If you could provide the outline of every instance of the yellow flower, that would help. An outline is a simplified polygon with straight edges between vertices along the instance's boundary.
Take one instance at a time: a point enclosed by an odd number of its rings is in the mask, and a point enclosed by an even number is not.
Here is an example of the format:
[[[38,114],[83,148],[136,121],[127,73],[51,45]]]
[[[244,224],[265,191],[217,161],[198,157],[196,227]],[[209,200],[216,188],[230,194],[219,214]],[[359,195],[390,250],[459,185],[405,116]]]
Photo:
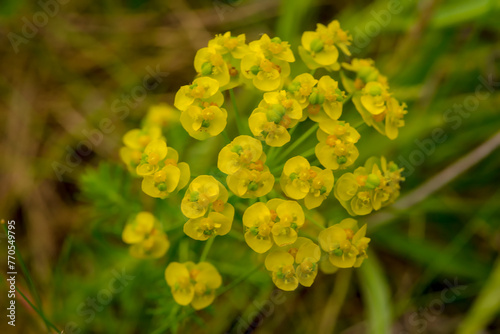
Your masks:
[[[240,170],[234,174],[228,175],[226,180],[229,188],[234,194],[242,198],[254,198],[263,196],[269,193],[273,189],[275,178],[269,171],[269,167],[258,164],[255,169],[245,168]]]
[[[353,230],[343,228],[341,224],[338,224],[321,231],[318,237],[319,242],[322,249],[329,254],[329,259],[332,265],[341,268],[348,268],[353,267],[356,262],[359,251],[357,247],[352,242],[354,235]]]
[[[265,140],[268,145],[273,146],[281,146],[290,140],[290,136],[287,130],[297,124],[302,117],[302,110],[299,103],[294,99],[288,98],[286,91],[264,93],[264,99],[259,103],[259,107],[254,110],[249,118],[249,126],[252,132],[258,139]]]
[[[249,52],[248,46],[245,42],[245,34],[241,34],[235,37],[231,36],[231,32],[227,32],[225,33],[216,35],[214,39],[210,40],[207,47],[215,49],[218,54],[224,55],[229,54],[236,59],[240,59]]]
[[[150,142],[146,147],[142,156],[140,164],[137,166],[136,171],[137,174],[142,176],[151,175],[160,169],[160,163],[166,158],[168,151],[167,145],[165,141],[158,139]]]
[[[267,34],[263,34],[260,39],[261,40],[251,42],[249,45],[252,50],[257,53],[261,53],[268,59],[273,59],[273,58],[288,62],[294,62],[295,60],[293,53],[288,42],[282,41],[279,37],[275,37],[271,39]]]
[[[167,267],[165,271],[165,279],[170,288],[175,301],[179,304],[184,306],[190,304],[196,311],[204,308],[211,304],[215,298],[215,290],[220,287],[222,283],[222,279],[216,268],[208,262],[201,262],[197,264],[190,262],[183,263],[171,262]]]
[[[274,243],[280,247],[292,244],[297,240],[297,231],[304,223],[305,217],[301,207],[296,201],[287,201],[279,199],[272,199],[265,204],[261,202],[256,203],[245,210],[243,217],[243,223],[246,228],[245,235],[245,240],[250,247],[258,253],[263,253],[270,249]]]
[[[272,91],[280,89],[290,74],[290,66],[288,62],[275,58],[270,59],[266,58],[264,54],[255,52],[253,52],[244,56],[241,62],[241,70],[244,77],[251,80],[254,86],[258,89],[264,91]]]
[[[247,208],[243,215],[243,223],[246,228],[245,236],[245,240],[249,247],[257,253],[264,253],[272,247],[273,243],[271,233],[271,229],[273,224],[271,212],[265,203],[258,202]]]
[[[156,126],[149,126],[141,129],[134,129],[127,132],[123,137],[123,142],[126,146],[121,148],[119,153],[121,159],[126,165],[128,169],[132,174],[136,175],[136,170],[137,166],[141,163],[142,155],[144,151],[146,146],[153,140],[163,139],[160,127]]]
[[[305,109],[309,104],[309,97],[313,91],[313,87],[314,88],[318,81],[311,74],[307,73],[303,73],[294,78],[288,87],[288,91],[293,95],[294,99],[298,101],[302,109]]]
[[[130,147],[121,147],[119,153],[121,160],[126,164],[127,168],[132,174],[136,176],[136,169],[139,164],[140,164],[142,156],[142,151],[129,148]]]
[[[159,139],[162,139],[162,134],[160,126],[152,126],[150,127],[145,127],[141,129],[134,129],[127,132],[123,137],[123,142],[125,146],[132,149],[137,150],[142,152],[151,141]]]
[[[354,80],[350,79],[341,73],[341,77],[343,84],[347,91],[351,93],[355,91],[360,90],[369,82],[378,82],[388,89],[387,79],[385,76],[381,75],[377,68],[375,68],[373,59],[360,59],[354,58],[349,65],[349,63],[342,63],[342,67],[348,70],[356,73],[356,77]]]
[[[272,210],[276,212],[277,218],[272,227],[273,240],[279,247],[294,243],[297,239],[297,230],[304,224],[305,218],[304,213],[300,205],[294,201],[286,201],[279,199],[273,199],[268,201],[267,206]]]
[[[399,195],[400,182],[404,180],[401,176],[401,169],[393,162],[387,163],[384,157],[380,158],[372,157],[366,161],[365,166],[357,168],[353,173],[346,173],[339,178],[334,188],[334,194],[344,208],[352,215],[366,215],[370,213],[374,210],[378,210],[382,207],[393,203]]]
[[[189,186],[181,203],[181,209],[184,215],[188,218],[194,219],[196,218],[203,217],[209,209],[213,209],[218,212],[224,212],[223,210],[233,210],[231,205],[227,203],[228,193],[224,186],[212,176],[202,175],[194,179]],[[222,205],[223,211],[218,208]],[[232,208],[230,209],[224,208],[227,206]]]
[[[169,248],[170,244],[165,233],[161,232],[158,230],[153,230],[144,240],[138,243],[131,245],[130,249],[130,253],[133,257],[141,259],[148,258],[159,258],[163,256]]]
[[[311,95],[309,97],[309,104],[306,109],[306,115],[312,120],[321,124],[326,121],[332,120],[336,120],[341,116],[342,112],[343,102],[346,96],[345,93],[338,88],[338,82],[328,76],[324,76],[319,79],[318,88],[313,88]]]
[[[327,27],[318,23],[316,31],[307,31],[303,33],[301,41],[302,46],[299,46],[299,53],[304,62],[310,69],[314,69],[322,67],[330,71],[334,70],[335,71],[341,67],[337,62],[339,54],[337,47],[341,49],[346,55],[351,55],[347,47],[347,46],[351,44],[352,37],[347,34],[347,32],[341,29],[337,20],[331,22]]]
[[[189,220],[184,226],[184,230],[185,234],[194,239],[204,241],[215,235],[226,235],[231,229],[234,213],[234,209],[231,205],[223,204],[227,208],[225,213],[214,212],[210,212],[207,217],[201,217]]]
[[[270,146],[276,147],[280,147],[284,145],[290,141],[291,137],[285,126],[276,123],[268,120],[266,113],[261,110],[257,107],[252,113],[249,118],[249,126],[252,133],[255,137],[261,140],[265,140],[266,144]]]
[[[217,48],[211,47],[206,47],[198,50],[195,56],[194,62],[194,66],[197,73],[201,76],[208,77],[214,79],[218,81],[220,87],[224,86],[228,84],[230,80],[230,75],[228,66],[222,55],[219,53]]]
[[[265,263],[266,269],[272,272],[272,279],[276,286],[280,289],[287,291],[293,291],[298,287],[299,281],[296,274],[294,266],[294,257],[290,253],[281,250],[277,250],[270,253],[266,256]]]
[[[295,269],[297,278],[298,278],[300,284],[308,287],[312,285],[317,274],[318,270],[318,262],[321,257],[321,251],[318,245],[317,245],[309,239],[300,236],[293,244],[280,248],[293,256],[297,265]]]
[[[200,107],[206,107],[211,105],[220,106],[224,103],[224,98],[222,94],[219,90],[220,85],[218,81],[208,77],[201,77],[196,79],[195,79],[191,85],[182,86],[176,94],[174,105],[179,110],[183,111],[192,105]]]
[[[349,124],[342,121],[320,122],[320,128],[317,132],[317,137],[319,141],[315,148],[315,153],[321,164],[325,167],[332,170],[343,169],[353,164],[359,155],[358,151],[354,144],[359,140],[360,136],[358,132],[352,127]]]
[[[328,169],[322,170],[317,167],[311,167],[307,159],[299,156],[290,159],[285,163],[280,180],[281,187],[287,196],[294,199],[303,199],[304,197],[306,208],[311,209],[318,207],[327,198],[333,187],[334,181],[334,177],[332,171]]]
[[[386,102],[389,100],[390,96],[385,87],[381,84],[377,82],[368,82],[362,90],[360,100],[365,109],[369,111],[373,115],[379,115],[383,113],[387,110]]]
[[[387,114],[385,120],[385,133],[389,139],[396,139],[399,132],[398,128],[402,127],[406,124],[403,119],[404,115],[407,113],[406,108],[407,107],[405,103],[401,104],[394,98],[391,97],[387,104]]]
[[[148,112],[145,117],[143,122],[145,127],[155,127],[168,128],[172,125],[179,122],[179,111],[173,107],[165,103],[160,103],[155,105],[150,106]]]
[[[168,147],[167,150],[167,154],[164,161],[159,164],[164,166],[152,174],[144,176],[142,183],[142,191],[152,197],[159,198],[166,198],[172,193],[177,191],[185,187],[189,181],[190,177],[190,169],[188,164],[184,162],[178,163],[178,152],[172,148]]]
[[[164,255],[168,249],[170,245],[166,235],[161,229],[161,225],[151,213],[147,212],[140,212],[131,220],[126,225],[122,234],[122,238],[125,243],[131,244],[130,251],[131,255],[137,258],[158,258]]]
[[[259,140],[249,136],[242,135],[237,137],[229,144],[223,147],[218,156],[218,168],[224,173],[228,175],[232,175],[244,168],[248,168],[252,165],[264,167],[262,166],[265,161],[265,155],[263,155],[262,144]]]
[[[210,105],[202,107],[191,105],[181,113],[180,121],[185,130],[194,138],[201,140],[216,136],[222,132],[226,126],[227,122],[227,112],[224,108],[220,108],[214,105]]]

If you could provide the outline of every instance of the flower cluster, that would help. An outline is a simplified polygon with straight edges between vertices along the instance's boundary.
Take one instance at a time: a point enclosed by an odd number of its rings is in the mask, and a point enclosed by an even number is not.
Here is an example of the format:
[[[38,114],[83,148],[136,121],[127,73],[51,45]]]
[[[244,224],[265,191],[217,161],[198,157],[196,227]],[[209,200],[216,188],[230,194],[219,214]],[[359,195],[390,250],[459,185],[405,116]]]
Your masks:
[[[176,302],[181,305],[186,305],[191,304],[194,309],[198,310],[206,307],[212,303],[215,298],[215,290],[222,285],[222,279],[216,268],[208,262],[201,262],[197,264],[190,262],[183,263],[171,262],[165,270],[165,280],[170,287],[173,296]]]
[[[260,141],[250,136],[243,135],[235,138],[232,142],[221,149],[218,158],[218,168],[224,173],[228,175],[226,179],[227,185],[234,194],[242,198],[251,198],[260,197],[266,195],[270,192],[274,185],[275,180],[273,175],[269,172],[269,168],[265,164],[266,156],[263,151],[262,145]]]
[[[160,223],[150,212],[140,212],[126,224],[122,234],[122,238],[125,243],[130,244],[130,254],[137,258],[158,258],[164,255],[168,249],[170,245],[166,235],[163,231]]]
[[[389,90],[389,86],[387,82],[387,78],[379,73],[371,59],[353,59],[351,64],[343,63],[342,66],[347,70],[355,73],[356,76],[354,80],[347,77],[346,75],[342,76],[344,85],[349,93],[353,94],[353,103],[367,125],[374,127],[377,131],[391,139],[397,139],[399,132],[399,128],[404,126],[404,116],[407,112],[405,103],[401,103],[393,97]]]
[[[358,215],[366,215],[370,213],[374,210],[378,210],[382,207],[393,203],[399,195],[400,183],[404,179],[401,175],[402,169],[392,161],[388,163],[384,157],[379,158],[373,157],[366,161],[365,166],[359,167],[352,173],[344,173],[338,180],[334,188],[334,192],[335,196],[346,210],[353,216]]]
[[[316,30],[304,32],[299,49],[300,58],[311,71],[290,77],[291,69],[296,59],[288,42],[264,34],[257,40],[247,44],[245,35],[233,36],[228,32],[217,36],[195,54],[194,65],[196,75],[191,83],[180,87],[175,96],[174,108],[163,106],[150,111],[142,128],[129,131],[123,138],[125,145],[119,153],[132,174],[143,178],[142,189],[147,195],[164,200],[156,202],[180,213],[168,220],[180,220],[184,234],[197,241],[205,241],[199,262],[170,262],[165,272],[165,277],[176,303],[202,309],[213,302],[222,279],[216,268],[205,260],[216,236],[230,235],[235,247],[248,247],[256,253],[255,258],[265,258],[264,263],[275,285],[282,290],[291,291],[301,285],[307,287],[312,285],[319,272],[332,273],[342,268],[360,267],[367,256],[367,250],[370,239],[366,237],[366,224],[359,229],[357,220],[349,218],[337,222],[325,218],[341,215],[365,215],[393,203],[399,195],[402,169],[383,158],[372,157],[363,162],[359,161],[362,136],[362,124],[366,124],[391,139],[395,139],[404,123],[406,105],[397,101],[390,91],[387,78],[383,76],[369,59],[355,59],[345,62],[352,39],[349,33],[341,28],[337,20],[326,25],[318,24]],[[140,257],[159,257],[165,253],[169,245],[158,221],[150,214],[142,212],[124,227],[123,240],[131,245],[132,255]],[[171,131],[164,131],[175,122],[180,122],[178,128],[183,134],[204,142],[199,150],[193,150],[182,139],[174,143],[190,164],[179,161],[179,152],[166,145],[166,136],[172,143]],[[241,100],[237,98],[233,89],[239,86]],[[179,254],[181,261],[189,260],[189,254]],[[201,158],[196,158],[201,151],[208,152]],[[182,190],[181,196],[170,196]],[[253,92],[247,96],[242,95],[249,90]],[[197,175],[191,176],[191,167]],[[240,111],[238,105],[246,107]]]

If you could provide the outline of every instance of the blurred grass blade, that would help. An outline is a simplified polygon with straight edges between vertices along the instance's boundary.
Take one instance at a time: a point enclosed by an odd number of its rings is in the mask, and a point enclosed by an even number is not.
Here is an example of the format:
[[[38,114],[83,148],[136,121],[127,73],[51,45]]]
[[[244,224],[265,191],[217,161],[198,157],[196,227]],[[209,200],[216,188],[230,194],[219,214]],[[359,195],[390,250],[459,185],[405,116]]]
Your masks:
[[[391,309],[389,298],[389,287],[381,267],[377,259],[373,253],[369,253],[369,258],[365,260],[359,269],[358,272],[362,295],[365,307],[368,311],[369,328],[366,332],[374,334],[385,334],[390,333]]]
[[[384,229],[378,231],[372,235],[374,242],[380,247],[390,250],[402,258],[419,263],[426,267],[433,266],[436,260],[436,254],[442,254],[446,250],[432,242],[425,239],[410,238],[402,233],[388,229]],[[459,252],[456,256],[448,260],[440,267],[439,272],[448,275],[454,276],[456,275],[474,280],[483,280],[486,276],[488,272],[488,267],[477,259],[474,254],[469,254],[465,252]]]
[[[495,316],[500,313],[500,257],[496,260],[496,264],[485,285],[479,294],[471,309],[467,314],[464,320],[458,330],[458,334],[478,333],[483,331],[488,324],[492,321]]]

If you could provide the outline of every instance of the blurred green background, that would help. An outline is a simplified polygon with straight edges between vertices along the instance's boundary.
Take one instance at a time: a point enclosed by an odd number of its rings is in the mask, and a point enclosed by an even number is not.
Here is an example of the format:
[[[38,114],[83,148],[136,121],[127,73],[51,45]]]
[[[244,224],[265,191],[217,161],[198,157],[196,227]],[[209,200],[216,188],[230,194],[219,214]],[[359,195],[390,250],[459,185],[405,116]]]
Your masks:
[[[35,1],[3,0],[0,10],[1,47],[0,52],[0,110],[1,138],[0,211],[4,219],[15,219],[18,254],[17,287],[33,304],[41,316],[18,294],[16,328],[9,327],[2,313],[1,333],[55,333],[53,326],[64,333],[268,333],[279,331],[296,333],[500,333],[500,312],[500,172],[500,2],[496,0],[304,1],[246,0],[185,1],[132,0],[120,1]],[[301,33],[336,18],[354,36],[353,57],[372,57],[382,73],[386,74],[396,97],[409,105],[406,126],[393,142],[371,130],[362,134],[360,162],[372,155],[384,155],[407,169],[401,199],[386,211],[359,218],[360,223],[369,223],[370,257],[360,269],[329,275],[319,274],[313,287],[289,293],[276,291],[266,271],[251,272],[258,260],[245,246],[230,250],[235,240],[220,237],[209,257],[224,277],[224,285],[231,287],[207,309],[196,313],[176,307],[163,277],[164,267],[180,253],[195,259],[202,245],[182,237],[180,229],[168,233],[173,243],[167,256],[158,260],[132,260],[119,235],[128,216],[139,209],[141,200],[151,209],[156,202],[145,197],[119,161],[118,152],[123,134],[138,125],[149,107],[160,102],[172,103],[176,90],[194,78],[193,60],[196,51],[218,32],[245,33],[249,42],[264,33],[290,41],[296,56]],[[92,150],[58,179],[53,162],[65,163],[67,154],[103,123],[108,118],[112,127]],[[137,100],[129,97],[151,71],[161,71],[159,85]],[[2,284],[0,309],[6,310],[6,255],[0,257]],[[1,254],[6,254],[7,240],[2,232],[0,239]],[[116,276],[124,289],[110,294]],[[168,210],[155,209],[160,218],[170,217]],[[346,214],[339,207],[327,219]],[[119,106],[128,110],[127,118],[118,111]]]

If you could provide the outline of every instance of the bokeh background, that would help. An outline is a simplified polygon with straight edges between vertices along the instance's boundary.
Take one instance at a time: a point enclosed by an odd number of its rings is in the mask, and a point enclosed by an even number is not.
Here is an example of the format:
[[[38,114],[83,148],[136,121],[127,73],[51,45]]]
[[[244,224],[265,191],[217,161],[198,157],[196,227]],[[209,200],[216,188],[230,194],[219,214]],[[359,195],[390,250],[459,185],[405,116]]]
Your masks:
[[[0,233],[1,321],[1,333],[57,333],[52,326],[65,333],[274,333],[500,333],[500,285],[500,149],[500,2],[493,0],[425,0],[333,1],[267,0],[161,1],[157,0],[51,1],[2,0],[0,11],[0,125],[1,129],[0,218],[15,219],[18,254],[17,286],[40,314],[18,294],[16,328],[6,325],[6,237]],[[132,260],[119,236],[127,216],[136,211],[141,200],[149,208],[155,202],[146,200],[119,161],[118,152],[124,132],[137,127],[150,106],[162,102],[171,104],[178,88],[194,79],[193,57],[217,32],[245,33],[249,42],[263,33],[289,40],[296,55],[301,33],[336,18],[354,36],[353,57],[372,57],[382,73],[386,74],[396,97],[409,105],[406,126],[397,140],[390,141],[371,130],[360,143],[361,159],[382,154],[406,168],[401,199],[390,209],[358,220],[369,225],[371,256],[361,269],[329,275],[319,275],[313,287],[289,293],[276,291],[265,270],[257,271],[229,289],[210,308],[196,313],[176,308],[163,277],[164,267],[180,253],[199,254],[201,247],[194,242],[174,243],[166,258],[154,261]],[[225,286],[235,282],[257,263],[245,246],[229,250],[222,237],[210,256],[224,277]],[[109,131],[58,178],[53,163],[64,163],[68,153],[104,124]],[[157,86],[142,97],[129,98],[150,71],[162,72]],[[112,280],[118,276],[124,289],[92,307],[92,300],[103,300]],[[173,231],[171,239],[181,239],[182,231]],[[120,107],[129,110],[126,117],[116,110]],[[164,218],[170,213],[160,211],[155,213]]]

